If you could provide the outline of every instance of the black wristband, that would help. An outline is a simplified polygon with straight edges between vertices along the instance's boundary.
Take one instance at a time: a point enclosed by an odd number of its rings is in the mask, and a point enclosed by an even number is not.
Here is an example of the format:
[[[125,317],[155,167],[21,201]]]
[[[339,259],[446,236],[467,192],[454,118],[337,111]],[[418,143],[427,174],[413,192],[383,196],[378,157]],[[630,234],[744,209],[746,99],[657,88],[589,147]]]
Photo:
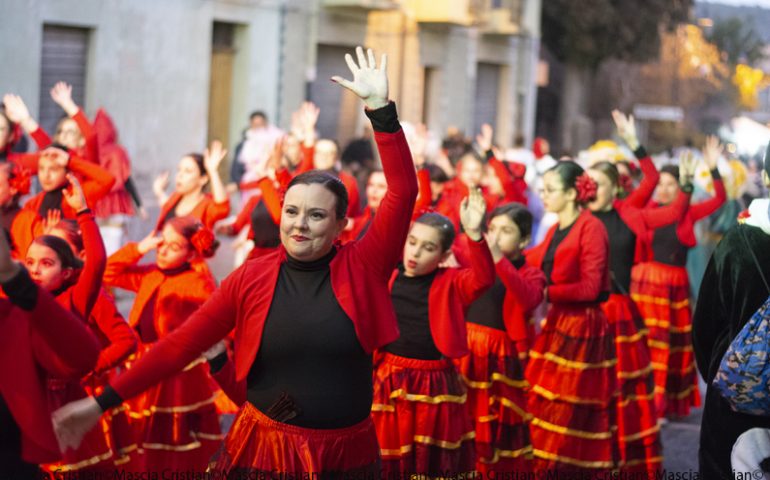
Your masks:
[[[636,158],[640,160],[645,158],[649,156],[648,155],[645,149],[642,145],[639,145],[633,152]]]
[[[711,175],[713,180],[721,180],[721,176],[719,171],[718,168],[715,168],[709,171]]]
[[[77,212],[77,215],[91,214],[92,212],[93,211],[89,208],[85,208],[84,210]]]
[[[119,394],[109,385],[107,385],[101,394],[95,397],[95,400],[102,410],[104,412],[115,407],[119,406],[123,401]]]
[[[2,288],[10,302],[24,310],[28,311],[32,311],[35,307],[37,303],[38,291],[38,287],[31,279],[26,269],[22,266],[18,273],[12,278],[6,282],[2,283]]]
[[[396,108],[394,102],[390,101],[386,106],[373,110],[365,109],[365,113],[370,120],[374,131],[386,133],[395,133],[402,129],[398,121]]]
[[[485,158],[487,163],[495,156],[492,150],[490,149],[485,152]]]
[[[694,187],[692,183],[690,182],[687,183],[681,186],[681,190],[685,193],[688,194],[692,194],[694,190]]]
[[[226,364],[228,360],[228,356],[226,350],[215,357],[207,361],[210,368],[210,374],[215,374],[219,372]]]

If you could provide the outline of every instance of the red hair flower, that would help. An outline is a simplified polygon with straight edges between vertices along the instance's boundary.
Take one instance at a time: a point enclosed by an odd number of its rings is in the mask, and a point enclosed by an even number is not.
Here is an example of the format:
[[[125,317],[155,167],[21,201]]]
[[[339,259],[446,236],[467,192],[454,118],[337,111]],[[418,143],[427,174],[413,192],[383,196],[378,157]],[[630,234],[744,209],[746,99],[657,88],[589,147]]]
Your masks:
[[[210,253],[216,240],[213,232],[206,227],[202,227],[191,237],[190,241],[195,250],[201,255],[205,257],[211,257]]]
[[[577,192],[577,201],[580,203],[588,203],[596,199],[598,187],[597,183],[585,172],[576,179],[575,187]]]
[[[31,185],[31,172],[27,169],[14,164],[11,168],[11,175],[9,175],[9,183],[10,187],[16,190],[18,195],[23,196],[29,193]]]

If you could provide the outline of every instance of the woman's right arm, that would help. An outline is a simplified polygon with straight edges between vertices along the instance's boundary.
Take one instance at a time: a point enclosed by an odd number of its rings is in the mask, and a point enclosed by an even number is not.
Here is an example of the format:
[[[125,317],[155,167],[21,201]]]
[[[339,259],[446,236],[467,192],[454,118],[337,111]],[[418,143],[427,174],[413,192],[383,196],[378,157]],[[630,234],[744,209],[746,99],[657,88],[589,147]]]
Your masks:
[[[153,267],[149,265],[138,266],[137,264],[144,254],[140,252],[138,243],[132,242],[127,244],[113,254],[108,258],[102,282],[106,285],[122,288],[126,290],[137,292],[145,275],[151,271]]]

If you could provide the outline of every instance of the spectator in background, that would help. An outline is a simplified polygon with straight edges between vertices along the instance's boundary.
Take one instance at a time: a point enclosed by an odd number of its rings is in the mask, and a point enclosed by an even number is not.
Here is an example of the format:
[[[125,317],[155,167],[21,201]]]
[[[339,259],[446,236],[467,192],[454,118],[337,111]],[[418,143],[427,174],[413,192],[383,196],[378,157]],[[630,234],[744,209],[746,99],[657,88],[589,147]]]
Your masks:
[[[244,132],[243,139],[237,146],[232,160],[231,171],[231,182],[238,184],[257,180],[258,172],[263,170],[263,165],[267,160],[274,145],[284,134],[282,130],[269,124],[267,116],[263,111],[256,111],[250,114],[249,128]]]

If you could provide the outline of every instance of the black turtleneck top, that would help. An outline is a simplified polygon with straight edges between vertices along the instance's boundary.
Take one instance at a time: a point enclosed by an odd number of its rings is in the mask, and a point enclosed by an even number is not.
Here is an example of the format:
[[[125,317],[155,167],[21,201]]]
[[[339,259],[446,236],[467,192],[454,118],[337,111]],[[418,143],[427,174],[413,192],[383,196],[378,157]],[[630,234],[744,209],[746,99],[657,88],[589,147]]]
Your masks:
[[[500,330],[505,330],[503,306],[506,292],[506,289],[499,276],[496,276],[494,285],[485,292],[475,301],[471,305],[468,310],[466,317],[468,322],[477,324]],[[519,270],[525,263],[525,257],[522,256],[511,263]]]
[[[278,420],[306,428],[328,429],[346,427],[362,421],[369,416],[372,400],[372,357],[364,352],[356,335],[352,321],[341,308],[332,289],[329,264],[337,253],[335,248],[328,255],[314,262],[301,262],[289,257],[281,266],[273,299],[265,322],[261,345],[247,377],[247,400],[269,417],[286,393],[291,398],[296,416]]]
[[[250,217],[251,229],[255,246],[259,248],[270,248],[277,247],[280,243],[280,232],[279,227],[274,221],[268,210],[264,200],[260,200],[251,211]]]
[[[434,360],[441,359],[442,355],[436,346],[432,336],[429,319],[429,292],[438,270],[426,275],[411,277],[406,276],[402,264],[396,279],[391,290],[391,298],[397,318],[400,335],[398,339],[385,347],[385,351],[403,357],[425,360]]]
[[[566,238],[574,224],[574,221],[571,225],[563,229],[557,227],[544,256],[542,263],[541,268],[546,276],[547,281],[549,286],[553,283],[551,277],[552,272],[554,267],[556,250],[561,242]]]
[[[595,217],[602,221],[606,228],[609,240],[610,253],[609,258],[611,277],[612,275],[612,293],[617,293],[626,295],[630,292],[631,274],[631,270],[634,263],[635,250],[636,246],[636,236],[621,218],[618,212],[614,208],[606,212],[592,212]]]
[[[675,266],[685,266],[687,261],[688,247],[682,244],[677,235],[676,230],[679,223],[674,223],[655,230],[652,243],[654,261],[665,264]]]

